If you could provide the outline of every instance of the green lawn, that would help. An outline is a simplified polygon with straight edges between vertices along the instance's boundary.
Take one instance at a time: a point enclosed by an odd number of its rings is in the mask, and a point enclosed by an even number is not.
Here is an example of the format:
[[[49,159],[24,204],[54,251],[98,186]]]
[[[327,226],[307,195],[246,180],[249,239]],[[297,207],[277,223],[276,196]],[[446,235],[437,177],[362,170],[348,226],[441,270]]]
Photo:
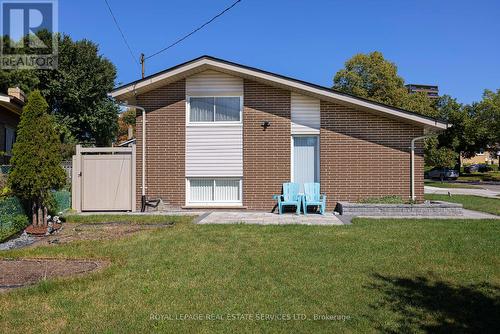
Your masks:
[[[476,189],[480,189],[482,188],[476,185],[473,185],[462,183],[438,182],[440,181],[426,181],[425,180],[424,185],[429,186],[441,188],[459,188]]]
[[[466,195],[452,195],[451,197],[447,195],[433,194],[425,194],[425,199],[430,200],[437,200],[457,203],[461,203],[465,209],[480,211],[497,215],[500,215],[500,199],[482,197],[478,196]]]
[[[402,332],[498,332],[500,277],[500,221],[422,220],[358,220],[351,226],[263,226],[239,225],[197,225],[181,222],[172,228],[147,231],[119,240],[74,242],[70,244],[0,253],[1,257],[47,257],[109,259],[113,264],[102,272],[79,278],[52,280],[27,288],[0,295],[0,322],[3,333],[54,332],[204,332],[279,332]],[[187,314],[205,319],[209,315],[223,320],[179,320]],[[343,320],[314,320],[314,314],[335,317]],[[270,320],[271,316],[283,318],[290,316],[292,320]]]

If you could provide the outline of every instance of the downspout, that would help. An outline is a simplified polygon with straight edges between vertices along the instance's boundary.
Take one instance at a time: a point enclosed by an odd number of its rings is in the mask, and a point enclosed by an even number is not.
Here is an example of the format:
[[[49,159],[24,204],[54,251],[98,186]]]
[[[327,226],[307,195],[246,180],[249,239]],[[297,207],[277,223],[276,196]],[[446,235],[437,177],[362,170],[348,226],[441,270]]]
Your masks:
[[[410,159],[411,168],[410,175],[410,197],[413,203],[416,200],[415,189],[415,143],[417,140],[421,140],[434,136],[434,134],[430,134],[428,135],[427,135],[416,137],[411,140],[411,144],[410,148],[411,152]]]

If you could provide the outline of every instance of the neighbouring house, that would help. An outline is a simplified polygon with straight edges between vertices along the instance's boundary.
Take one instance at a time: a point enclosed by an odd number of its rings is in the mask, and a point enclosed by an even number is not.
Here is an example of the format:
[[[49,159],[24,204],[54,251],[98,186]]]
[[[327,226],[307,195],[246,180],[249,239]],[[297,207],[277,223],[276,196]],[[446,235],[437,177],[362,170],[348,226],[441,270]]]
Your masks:
[[[21,89],[17,88],[9,88],[7,94],[0,94],[0,152],[3,152],[0,156],[0,164],[8,164],[10,160],[12,148],[15,141],[17,126],[20,120],[21,111],[26,99],[25,95]]]
[[[500,155],[500,152],[499,152],[492,150],[488,150],[480,149],[473,157],[469,158],[464,157],[462,154],[461,159],[461,165],[482,164],[498,164]]]
[[[333,209],[337,201],[357,201],[363,198],[396,195],[406,199],[410,198],[410,144],[412,139],[448,127],[445,123],[413,113],[346,94],[321,86],[250,67],[207,56],[198,58],[117,88],[109,94],[120,102],[141,106],[146,109],[145,176],[142,182],[143,144],[142,112],[137,113],[136,140],[136,208],[140,207],[142,185],[148,199],[161,199],[170,206],[185,208],[235,208],[270,211],[276,204],[271,195],[281,193],[282,183],[292,181],[300,183],[317,181],[321,183],[321,191],[327,195],[327,209]],[[423,146],[420,140],[416,147],[415,167],[416,199],[423,202],[424,189],[423,180]]]

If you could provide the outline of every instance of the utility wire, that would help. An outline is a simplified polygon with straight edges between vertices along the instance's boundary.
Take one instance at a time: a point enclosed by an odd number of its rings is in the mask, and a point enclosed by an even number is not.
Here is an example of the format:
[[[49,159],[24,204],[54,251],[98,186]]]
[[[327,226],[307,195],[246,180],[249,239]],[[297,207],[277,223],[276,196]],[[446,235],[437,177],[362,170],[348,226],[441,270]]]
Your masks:
[[[107,0],[104,0],[117,28],[119,31],[121,35],[123,40],[127,47],[133,59],[135,64],[139,66],[139,62],[133,52],[117,20]]]
[[[144,58],[144,59],[148,59],[153,57],[165,51],[178,44],[189,37],[205,27],[206,26],[211,23],[219,17],[221,16],[234,7],[240,2],[243,0],[237,0],[231,5],[213,17],[208,21],[204,23],[186,35],[185,35],[166,47]]]

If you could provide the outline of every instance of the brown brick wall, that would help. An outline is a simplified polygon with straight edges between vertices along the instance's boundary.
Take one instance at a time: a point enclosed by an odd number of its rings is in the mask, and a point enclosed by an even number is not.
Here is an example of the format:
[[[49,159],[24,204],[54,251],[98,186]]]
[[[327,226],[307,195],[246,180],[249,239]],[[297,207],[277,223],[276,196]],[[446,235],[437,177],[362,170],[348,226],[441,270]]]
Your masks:
[[[272,195],[281,193],[282,183],[290,181],[290,153],[291,147],[290,98],[290,92],[251,81],[244,80],[243,141],[243,205],[250,209],[254,209],[270,211],[275,205]],[[264,131],[260,124],[265,120],[271,122],[271,126]]]
[[[322,191],[328,194],[328,208],[332,209],[337,201],[355,201],[363,198],[397,194],[407,200],[409,196],[409,145],[412,138],[423,134],[422,128],[366,112],[328,102],[321,102],[320,162]],[[244,80],[243,141],[243,205],[250,209],[270,211],[276,205],[271,195],[280,193],[282,184],[290,181],[291,137],[290,108],[290,92],[255,82]],[[185,204],[185,80],[137,96],[137,104],[145,107],[148,112],[147,135],[147,194],[148,198],[161,198],[170,205],[179,207]],[[140,206],[141,183],[141,152],[142,120],[140,114],[137,119],[137,205]],[[423,149],[419,142],[416,158],[416,192],[418,200],[423,200]],[[271,126],[264,132],[261,123],[266,120],[271,122]]]
[[[322,191],[327,193],[328,208],[332,209],[337,201],[355,201],[369,197],[378,197],[388,195],[396,195],[408,200],[410,193],[410,156],[409,149],[411,139],[423,134],[422,128],[366,112],[327,102],[322,101],[321,106],[320,156],[321,172],[320,176]],[[415,182],[417,199],[422,202],[424,193],[423,184],[423,149],[420,141],[416,149],[415,172],[416,178]]]
[[[185,90],[185,79],[156,89],[141,95],[137,96],[137,104],[145,108],[147,112],[146,137],[146,175],[147,187],[146,192],[148,199],[161,198],[165,202],[173,206],[180,207],[185,204],[185,119],[186,115]],[[139,113],[137,120],[136,132],[137,142],[137,169],[136,177],[137,207],[140,209],[142,168],[142,117]]]

